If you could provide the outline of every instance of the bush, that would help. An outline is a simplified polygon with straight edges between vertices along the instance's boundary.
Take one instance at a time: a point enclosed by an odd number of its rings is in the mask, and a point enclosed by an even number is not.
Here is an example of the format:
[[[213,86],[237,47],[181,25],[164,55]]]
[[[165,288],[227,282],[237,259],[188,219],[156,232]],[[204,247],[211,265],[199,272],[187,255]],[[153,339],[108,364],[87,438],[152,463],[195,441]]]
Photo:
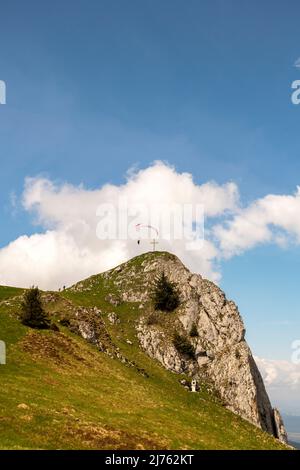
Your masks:
[[[194,358],[195,356],[195,352],[194,348],[188,339],[184,336],[179,334],[180,333],[175,333],[173,339],[173,343],[178,352],[185,355],[189,356],[190,358]]]
[[[24,325],[39,329],[48,329],[50,326],[50,321],[42,306],[41,298],[39,289],[37,287],[33,287],[27,291],[24,296],[24,299],[21,306],[22,311],[21,314],[21,321]]]
[[[180,298],[177,289],[176,285],[167,279],[166,275],[163,272],[155,281],[152,293],[152,298],[154,305],[155,310],[158,310],[170,312],[176,309],[180,304]]]
[[[152,312],[147,318],[146,320],[146,324],[149,326],[154,325],[159,323],[160,319],[157,313],[156,312]]]
[[[238,358],[238,361],[241,357],[241,354],[237,348],[235,351],[235,356],[237,360]]]
[[[197,337],[199,336],[196,324],[194,323],[193,322],[189,335],[190,333],[190,337]]]
[[[68,318],[64,318],[60,320],[59,319],[59,323],[63,326],[68,327],[70,326],[70,320]]]

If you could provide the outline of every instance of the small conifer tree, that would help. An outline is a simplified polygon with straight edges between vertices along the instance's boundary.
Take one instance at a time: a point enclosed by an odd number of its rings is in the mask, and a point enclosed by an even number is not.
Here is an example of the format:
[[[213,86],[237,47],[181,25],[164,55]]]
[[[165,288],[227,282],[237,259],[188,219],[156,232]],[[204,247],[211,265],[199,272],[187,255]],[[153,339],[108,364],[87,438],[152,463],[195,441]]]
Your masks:
[[[37,287],[33,287],[26,292],[21,306],[22,311],[21,314],[21,321],[24,325],[29,326],[33,328],[44,329],[48,329],[50,326],[50,321],[45,312],[42,305],[40,292]]]
[[[175,283],[168,280],[164,272],[155,280],[152,295],[155,310],[158,310],[170,312],[174,310],[179,306],[180,302],[180,298]]]

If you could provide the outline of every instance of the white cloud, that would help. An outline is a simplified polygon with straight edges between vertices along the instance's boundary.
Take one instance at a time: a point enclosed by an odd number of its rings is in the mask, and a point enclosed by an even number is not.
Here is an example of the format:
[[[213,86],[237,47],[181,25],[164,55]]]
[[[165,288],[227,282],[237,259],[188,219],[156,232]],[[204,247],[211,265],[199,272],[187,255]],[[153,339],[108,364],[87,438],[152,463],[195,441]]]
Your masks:
[[[135,241],[109,240],[101,241],[96,236],[97,223],[96,210],[99,205],[108,203],[116,205],[120,198],[126,198],[129,206],[139,203],[149,207],[156,203],[168,205],[175,202],[181,204],[204,204],[206,217],[214,217],[236,209],[238,202],[238,189],[234,183],[221,185],[211,182],[200,185],[194,183],[191,175],[187,173],[177,173],[174,168],[161,162],[155,162],[152,166],[140,171],[129,173],[125,184],[119,186],[107,184],[99,189],[92,190],[65,184],[57,185],[44,178],[30,178],[26,179],[23,201],[24,209],[33,213],[36,222],[44,228],[44,233],[20,237],[0,250],[0,284],[9,284],[17,286],[26,286],[34,284],[45,289],[52,289],[71,284],[87,276],[110,268],[150,248],[146,239],[139,247]],[[178,255],[191,269],[217,281],[220,274],[214,269],[214,262],[218,255],[217,247],[209,240],[205,240],[202,246],[200,241],[194,240],[199,249],[192,251],[185,251],[185,240],[176,240],[171,243],[167,240],[159,239],[159,249],[171,251]]]
[[[300,364],[295,364],[289,361],[283,360],[273,360],[255,357],[256,362],[264,380],[267,390],[274,405],[279,407],[283,411],[287,413],[292,412],[300,413],[299,395],[300,397]]]
[[[227,220],[221,225],[214,226],[214,234],[218,240],[221,251],[224,257],[229,257],[238,254],[259,244],[272,242],[282,247],[287,245],[290,240],[300,244],[300,188],[298,187],[294,195],[268,195],[251,203],[248,207],[239,209],[232,219]]]
[[[71,233],[65,233],[60,230],[54,230],[39,234],[35,234],[31,236],[21,236],[0,251],[0,263],[1,269],[0,284],[4,285],[8,285],[28,287],[32,285],[37,285],[45,289],[55,289],[73,283],[94,273],[100,272],[107,269],[123,260],[123,248],[121,242],[115,242],[109,249],[98,250],[98,253],[94,250],[86,246],[81,245],[76,237],[73,237]]]
[[[270,387],[276,387],[284,385],[288,386],[292,388],[298,388],[300,392],[300,364],[295,364],[289,361],[285,360],[272,360],[256,357],[254,357],[261,371],[264,378],[265,384]]]
[[[203,204],[206,220],[205,241],[194,239],[193,244],[196,249],[192,251],[186,250],[186,240],[167,241],[166,237],[160,236],[158,249],[170,251],[178,255],[190,269],[216,281],[221,277],[216,265],[220,260],[240,253],[262,243],[276,243],[279,247],[286,246],[291,240],[300,244],[300,188],[292,195],[269,195],[252,202],[248,207],[242,207],[239,201],[239,192],[237,186],[232,182],[222,185],[210,181],[199,185],[194,182],[191,174],[178,172],[168,164],[159,161],[145,169],[128,172],[126,181],[121,186],[107,184],[98,189],[88,189],[81,185],[57,184],[45,178],[27,178],[22,200],[23,208],[33,214],[33,219],[42,229],[42,233],[20,237],[0,250],[0,283],[21,286],[36,284],[45,289],[52,289],[71,284],[82,278],[102,271],[150,249],[149,242],[145,240],[140,246],[133,240],[126,241],[121,239],[100,241],[96,235],[96,229],[99,219],[96,215],[97,207],[101,204],[110,204],[117,206],[119,199],[126,199],[130,208],[138,202],[149,209],[155,207],[157,217],[160,210],[157,203],[169,207],[171,203],[184,204]]]

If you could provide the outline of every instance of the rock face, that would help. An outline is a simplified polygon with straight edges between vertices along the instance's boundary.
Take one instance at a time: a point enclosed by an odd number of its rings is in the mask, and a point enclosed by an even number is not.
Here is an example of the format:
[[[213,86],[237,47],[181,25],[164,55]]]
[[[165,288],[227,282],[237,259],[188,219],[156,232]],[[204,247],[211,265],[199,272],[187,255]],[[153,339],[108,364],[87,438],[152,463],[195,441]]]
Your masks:
[[[210,382],[228,408],[286,443],[286,433],[278,410],[273,410],[262,379],[245,338],[245,328],[237,307],[234,302],[227,300],[223,291],[213,283],[189,271],[176,256],[165,253],[154,252],[134,259],[105,274],[118,290],[118,294],[122,302],[137,302],[140,315],[137,321],[137,335],[141,346],[148,355],[157,360],[166,368],[176,373],[186,373],[192,377]],[[163,271],[170,280],[177,283],[182,303],[174,312],[156,314],[151,306],[150,293],[154,278]],[[173,344],[173,336],[175,331],[185,336],[194,347],[195,357],[189,357],[179,352]],[[198,333],[190,337],[192,325],[195,332],[195,325]]]
[[[276,433],[277,434],[276,437],[283,442],[287,442],[288,440],[287,432],[286,432],[284,424],[280,413],[278,409],[276,408],[274,408],[274,417]]]
[[[108,312],[108,319],[111,324],[116,324],[120,323],[120,319],[118,317],[114,312],[110,312],[109,314]]]

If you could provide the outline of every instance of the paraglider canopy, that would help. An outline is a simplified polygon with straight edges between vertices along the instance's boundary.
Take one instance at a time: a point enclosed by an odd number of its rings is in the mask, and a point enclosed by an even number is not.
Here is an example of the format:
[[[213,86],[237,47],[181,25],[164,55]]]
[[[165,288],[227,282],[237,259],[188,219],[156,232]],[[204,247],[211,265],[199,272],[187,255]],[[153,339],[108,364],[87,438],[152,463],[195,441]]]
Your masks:
[[[135,225],[137,231],[140,231],[142,229],[148,229],[150,231],[154,231],[154,232],[158,237],[159,233],[158,230],[153,226],[152,225],[148,225],[139,223],[140,224],[136,224],[136,227]]]
[[[139,233],[141,229],[149,230],[148,231],[149,234],[150,232],[158,237],[159,234],[158,229],[151,225],[143,224],[140,223],[135,225],[136,229]],[[153,251],[155,251],[155,247],[158,242],[155,237],[154,237],[151,242],[151,243],[153,246]],[[137,243],[140,244],[141,239],[138,239]]]

